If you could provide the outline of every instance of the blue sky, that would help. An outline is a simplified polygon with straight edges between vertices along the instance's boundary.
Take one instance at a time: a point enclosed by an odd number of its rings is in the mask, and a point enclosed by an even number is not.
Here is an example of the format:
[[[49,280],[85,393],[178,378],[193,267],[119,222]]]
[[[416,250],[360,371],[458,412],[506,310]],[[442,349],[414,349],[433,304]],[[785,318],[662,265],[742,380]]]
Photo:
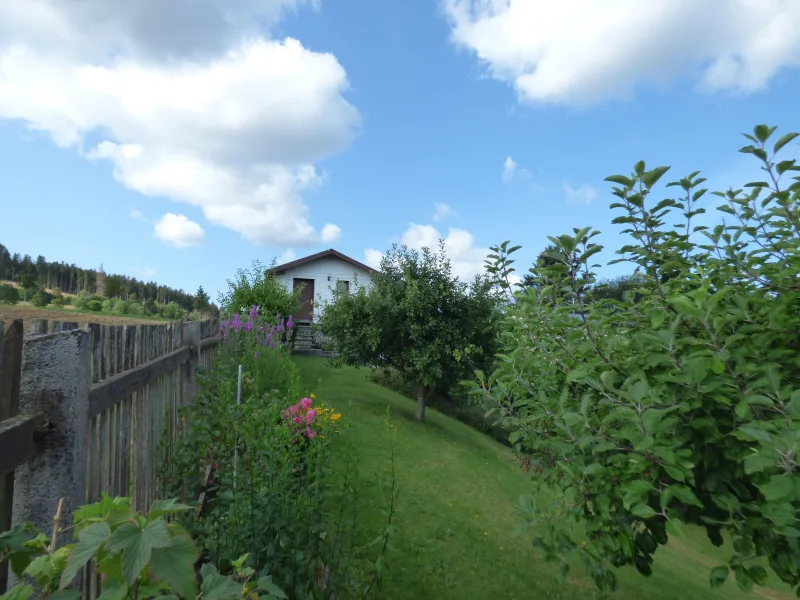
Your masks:
[[[736,151],[745,143],[740,134],[758,123],[776,124],[784,132],[799,129],[796,106],[800,83],[800,32],[789,25],[800,21],[800,0],[654,0],[645,7],[633,0],[542,2],[534,0],[359,1],[243,0],[234,4],[208,0],[201,15],[189,0],[164,3],[142,0],[133,8],[113,3],[31,0],[23,6],[0,2],[0,189],[4,227],[0,241],[12,250],[131,275],[194,291],[200,283],[215,296],[230,275],[254,259],[291,258],[333,247],[359,260],[374,262],[394,241],[420,247],[444,236],[457,272],[468,277],[479,270],[487,247],[507,239],[524,246],[518,261],[525,269],[552,236],[588,225],[603,231],[604,263],[622,242],[611,222],[609,174],[630,172],[635,161],[671,165],[674,179],[700,169],[717,190],[758,178],[758,166]],[[628,272],[625,264],[601,269],[606,277]]]

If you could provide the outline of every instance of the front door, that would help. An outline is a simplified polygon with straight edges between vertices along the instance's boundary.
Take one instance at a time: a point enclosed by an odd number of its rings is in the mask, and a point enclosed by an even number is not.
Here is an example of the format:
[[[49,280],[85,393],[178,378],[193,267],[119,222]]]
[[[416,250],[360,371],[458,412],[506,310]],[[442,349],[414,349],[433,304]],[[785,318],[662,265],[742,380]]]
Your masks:
[[[299,310],[293,316],[294,320],[298,322],[311,322],[312,316],[314,293],[314,279],[306,279],[294,278],[293,283],[293,291],[302,285],[304,286],[301,293],[300,300],[301,304]]]

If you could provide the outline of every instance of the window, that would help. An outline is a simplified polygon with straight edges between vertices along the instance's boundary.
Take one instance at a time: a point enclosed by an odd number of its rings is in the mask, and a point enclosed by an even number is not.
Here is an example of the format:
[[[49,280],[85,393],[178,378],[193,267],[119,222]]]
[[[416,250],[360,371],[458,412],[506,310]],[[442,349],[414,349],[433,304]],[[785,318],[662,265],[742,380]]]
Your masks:
[[[337,291],[341,293],[349,293],[349,281],[339,280],[337,282]]]

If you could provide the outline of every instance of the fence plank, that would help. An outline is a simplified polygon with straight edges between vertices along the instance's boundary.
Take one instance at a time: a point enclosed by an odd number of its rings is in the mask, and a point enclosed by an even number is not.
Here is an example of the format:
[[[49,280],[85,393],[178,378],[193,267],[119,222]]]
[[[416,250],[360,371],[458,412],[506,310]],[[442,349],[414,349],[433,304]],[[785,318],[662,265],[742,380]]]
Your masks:
[[[23,321],[18,319],[11,322],[6,326],[0,321],[0,422],[16,415],[18,411],[23,339]],[[0,531],[7,531],[11,526],[14,483],[14,473],[10,472],[0,476]],[[7,564],[0,564],[0,594],[5,592],[7,585]]]

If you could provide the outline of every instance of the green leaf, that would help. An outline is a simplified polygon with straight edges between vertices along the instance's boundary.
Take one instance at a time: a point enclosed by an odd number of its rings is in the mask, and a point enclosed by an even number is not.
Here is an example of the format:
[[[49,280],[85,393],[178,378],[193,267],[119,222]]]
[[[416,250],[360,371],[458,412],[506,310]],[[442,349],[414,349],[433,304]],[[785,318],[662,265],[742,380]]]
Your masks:
[[[165,521],[159,519],[149,522],[142,530],[136,523],[127,523],[121,526],[114,532],[109,541],[110,548],[117,550],[123,550],[122,563],[122,571],[129,586],[133,583],[150,560],[153,548],[164,548],[170,545],[171,541]]]
[[[685,537],[685,529],[684,525],[682,521],[679,517],[675,516],[670,516],[666,523],[665,527],[668,534],[677,538],[681,539]]]
[[[201,568],[202,583],[201,586],[201,594],[205,600],[240,600],[242,592],[242,585],[236,583],[233,579],[220,575],[212,565],[206,564]]]
[[[793,495],[794,489],[794,483],[791,477],[784,475],[771,475],[769,483],[759,486],[757,486],[768,502],[780,501]]]
[[[761,453],[754,453],[744,459],[744,470],[746,474],[752,474],[777,466],[777,459]]]
[[[711,570],[709,580],[712,588],[716,588],[720,586],[724,583],[728,576],[729,572],[729,566],[717,566]]]
[[[96,600],[122,600],[126,598],[129,587],[123,579],[117,578],[112,578],[105,581],[102,587],[102,592]]]
[[[194,566],[200,554],[191,538],[188,534],[172,536],[170,546],[163,548],[157,548],[153,550],[150,562],[153,575],[156,579],[165,581],[171,585],[178,594],[185,598],[195,598],[197,594],[197,584]]]
[[[21,583],[15,586],[2,595],[0,595],[0,600],[28,600],[34,595],[34,588],[30,585]]]
[[[767,576],[768,575],[766,570],[763,566],[759,565],[755,565],[747,569],[749,573],[751,579],[758,585],[762,586],[766,584]]]
[[[618,184],[623,186],[626,188],[630,188],[634,186],[634,182],[630,179],[621,175],[611,175],[613,176],[606,177],[605,181]]]
[[[776,142],[773,149],[773,152],[776,153],[780,150],[786,145],[800,135],[800,133],[789,133],[780,137]]]
[[[62,590],[58,590],[50,595],[50,600],[79,600],[83,595],[80,590],[72,589],[66,589]]]
[[[656,511],[649,506],[645,504],[637,504],[631,509],[631,513],[636,516],[643,519],[651,518],[657,514]]]
[[[776,129],[776,127],[770,127],[766,125],[761,124],[754,127],[754,134],[760,143],[765,143],[772,134]]]
[[[149,519],[155,519],[164,515],[177,513],[190,510],[194,507],[179,503],[176,499],[169,499],[167,500],[157,500],[152,504],[150,509],[145,516]]]
[[[94,555],[101,546],[108,540],[111,535],[111,531],[107,522],[100,521],[91,524],[84,528],[79,534],[77,543],[70,553],[61,576],[59,587],[62,589],[68,586],[81,569]]]
[[[712,363],[711,367],[713,372],[718,375],[722,374],[725,370],[725,364],[722,359],[716,358]]]
[[[287,597],[284,591],[275,584],[273,582],[271,576],[265,576],[258,579],[258,585],[259,589],[267,592],[273,596],[277,598],[286,599]]]
[[[37,557],[30,563],[24,571],[24,574],[35,579],[39,585],[43,585],[52,580],[56,574],[56,569],[52,558],[48,553]]]

